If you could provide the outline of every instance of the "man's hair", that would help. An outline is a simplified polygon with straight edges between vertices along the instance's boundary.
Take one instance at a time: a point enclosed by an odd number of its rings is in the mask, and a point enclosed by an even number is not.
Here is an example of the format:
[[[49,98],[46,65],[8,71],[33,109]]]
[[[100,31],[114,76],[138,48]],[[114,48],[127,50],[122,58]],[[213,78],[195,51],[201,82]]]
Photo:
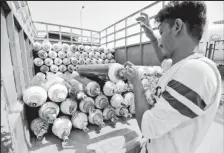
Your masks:
[[[183,2],[177,1],[171,1],[171,2],[158,12],[158,13],[155,17],[155,22],[156,22],[160,24],[164,21],[165,21],[172,27],[176,19],[179,18],[187,25],[187,29],[190,35],[191,36],[195,39],[199,41],[200,41],[201,38],[203,33],[207,18],[206,17],[206,12],[207,12],[205,3],[201,1],[181,1]]]

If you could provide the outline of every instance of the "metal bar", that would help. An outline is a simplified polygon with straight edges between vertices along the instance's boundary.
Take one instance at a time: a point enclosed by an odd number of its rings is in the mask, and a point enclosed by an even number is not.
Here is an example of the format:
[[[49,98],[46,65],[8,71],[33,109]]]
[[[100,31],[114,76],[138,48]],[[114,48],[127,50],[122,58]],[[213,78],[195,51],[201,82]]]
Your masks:
[[[116,23],[114,26],[114,49],[116,46],[116,40],[115,42],[116,38]]]
[[[46,26],[47,38],[48,39],[49,39],[48,26],[47,24]]]
[[[140,34],[140,32],[137,32],[139,33],[135,33],[131,35],[125,36],[127,37],[122,37],[115,40],[116,41],[120,41],[118,40],[124,39],[135,36]],[[110,43],[114,41],[114,40],[110,41],[108,43]],[[107,43],[105,43],[101,44],[103,45]],[[143,32],[141,32],[141,33],[145,33]]]
[[[98,31],[92,30],[79,28],[75,27],[62,25],[58,24],[54,24],[50,23],[37,21],[33,21],[33,23],[44,24],[53,25],[54,26],[58,26],[66,28],[70,28],[75,29],[82,30],[96,32],[100,32]]]
[[[127,46],[126,48],[127,44],[127,17],[125,20],[125,50],[126,58],[125,56],[126,60],[127,61],[128,61],[128,57]]]
[[[36,41],[41,41],[45,39],[46,38],[41,38],[37,37],[33,39]],[[52,39],[50,38],[47,40],[52,41],[58,42],[61,41],[57,39]],[[60,42],[71,43],[71,41],[65,40],[61,40],[62,41]],[[91,43],[85,42],[82,43],[85,45],[91,45]],[[77,44],[82,44],[79,42],[72,41],[72,43]],[[97,43],[93,45],[99,46],[101,44]]]
[[[92,31],[91,33],[91,47],[92,45]]]
[[[72,28],[70,28],[70,36],[71,38],[70,39],[72,44]]]
[[[107,46],[107,37],[108,39],[107,34],[107,28],[105,32],[106,38],[106,48]]]
[[[144,54],[142,44],[142,27],[140,26],[139,25],[140,29],[140,44],[141,58],[141,63],[143,66],[143,60]],[[142,14],[142,11],[141,12]]]
[[[155,5],[160,2],[162,1],[155,1],[157,2],[152,2],[154,3],[150,4],[147,6],[139,10],[124,18],[113,24],[102,30],[103,31],[111,27],[116,24],[117,24],[130,17],[131,17],[136,14],[142,11]]]
[[[62,38],[61,31],[61,27],[59,25],[59,39],[61,42]]]
[[[212,61],[214,58],[214,56],[216,44],[217,41],[215,41],[214,44],[212,55]]]

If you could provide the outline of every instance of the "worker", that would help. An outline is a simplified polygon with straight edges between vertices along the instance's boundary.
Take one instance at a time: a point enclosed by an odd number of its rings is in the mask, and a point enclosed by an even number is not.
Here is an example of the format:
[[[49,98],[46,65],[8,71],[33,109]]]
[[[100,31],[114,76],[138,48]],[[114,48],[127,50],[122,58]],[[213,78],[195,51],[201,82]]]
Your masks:
[[[221,77],[215,63],[209,59],[197,53],[199,42],[202,36],[206,20],[206,6],[204,2],[190,1],[177,2],[177,1],[164,6],[155,17],[155,20],[158,24],[159,31],[161,36],[161,40],[159,43],[149,25],[148,14],[142,13],[142,17],[137,18],[137,21],[141,23],[146,35],[151,41],[151,43],[160,62],[162,62],[166,57],[172,59],[172,65],[163,75],[158,81],[156,94],[154,95],[156,103],[151,109],[145,97],[143,86],[139,77],[135,66],[131,62],[124,63],[127,68],[127,72],[124,74],[133,85],[134,89],[136,118],[143,135],[148,141],[142,146],[140,152],[145,153],[194,153],[202,141],[215,116],[221,96]]]

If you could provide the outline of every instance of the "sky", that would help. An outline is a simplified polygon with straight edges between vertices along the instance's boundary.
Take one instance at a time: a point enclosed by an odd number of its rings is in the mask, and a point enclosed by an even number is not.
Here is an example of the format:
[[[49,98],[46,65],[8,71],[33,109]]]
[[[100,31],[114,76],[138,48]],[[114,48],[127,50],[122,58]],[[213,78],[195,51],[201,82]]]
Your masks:
[[[82,6],[86,6],[85,7],[82,12],[82,27],[88,29],[100,31],[131,14],[136,11],[137,11],[153,2],[154,1],[28,1],[28,3],[33,21],[39,21],[57,24],[72,26],[77,27],[81,27],[80,20],[80,13]],[[207,16],[210,24],[214,21],[223,20],[224,18],[224,1],[206,1],[207,7]],[[161,7],[162,2],[149,9],[143,11],[151,15],[156,14]],[[140,30],[139,26],[128,29],[128,33],[131,34],[135,32],[139,32]],[[129,25],[135,22],[135,18],[139,16],[139,14],[128,20],[128,25]],[[117,29],[121,28],[125,24],[121,23],[120,28],[118,25]],[[68,28],[63,31],[69,32]],[[109,31],[114,32],[110,28]],[[40,25],[38,28],[42,28]]]

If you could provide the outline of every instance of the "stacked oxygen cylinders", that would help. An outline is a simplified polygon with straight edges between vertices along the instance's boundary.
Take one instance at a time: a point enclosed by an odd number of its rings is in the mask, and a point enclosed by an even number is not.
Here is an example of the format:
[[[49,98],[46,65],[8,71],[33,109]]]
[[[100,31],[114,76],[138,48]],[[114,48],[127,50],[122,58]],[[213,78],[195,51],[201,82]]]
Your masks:
[[[71,73],[76,67],[76,65],[93,64],[100,64],[115,63],[114,52],[116,51],[112,48],[102,47],[93,46],[73,45],[75,44],[70,45],[65,43],[60,43],[62,42],[52,44],[49,40],[45,39],[42,43],[36,42],[33,44],[34,62],[35,68],[37,69],[36,72],[42,72],[46,74],[46,72],[50,72],[62,74],[63,73]]]

